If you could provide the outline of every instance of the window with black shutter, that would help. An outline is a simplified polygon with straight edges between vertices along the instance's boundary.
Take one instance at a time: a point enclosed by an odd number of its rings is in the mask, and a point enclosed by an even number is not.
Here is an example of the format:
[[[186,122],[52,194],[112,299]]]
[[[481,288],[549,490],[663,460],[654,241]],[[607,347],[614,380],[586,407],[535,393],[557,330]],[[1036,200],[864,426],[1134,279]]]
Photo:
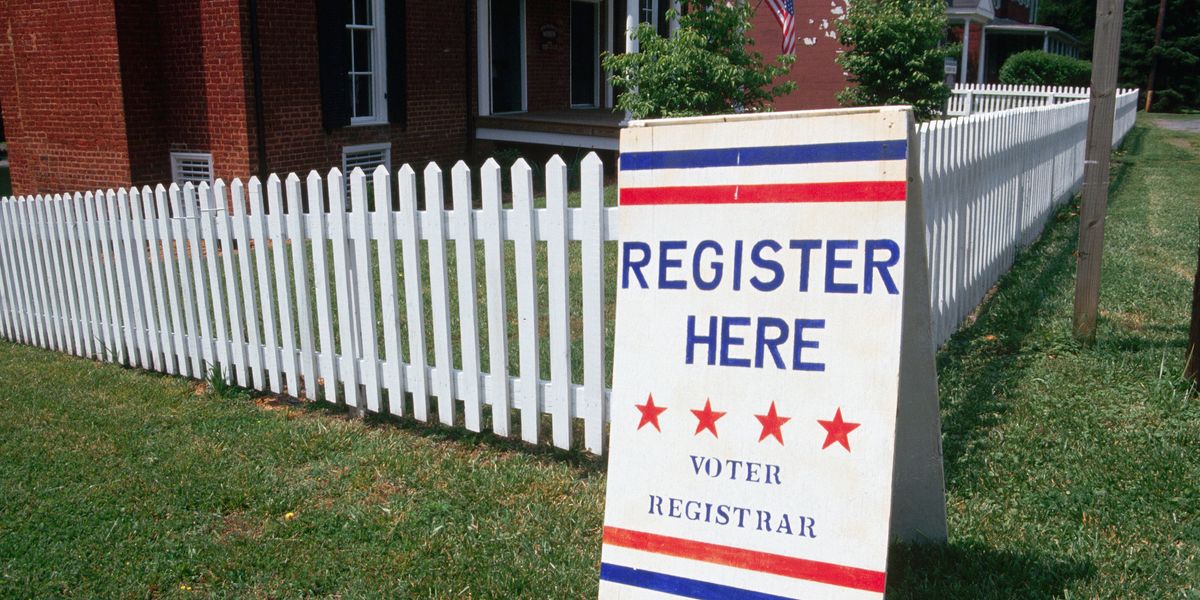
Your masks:
[[[403,0],[318,0],[318,41],[323,123],[326,129],[355,125],[403,123],[405,114],[405,24]]]

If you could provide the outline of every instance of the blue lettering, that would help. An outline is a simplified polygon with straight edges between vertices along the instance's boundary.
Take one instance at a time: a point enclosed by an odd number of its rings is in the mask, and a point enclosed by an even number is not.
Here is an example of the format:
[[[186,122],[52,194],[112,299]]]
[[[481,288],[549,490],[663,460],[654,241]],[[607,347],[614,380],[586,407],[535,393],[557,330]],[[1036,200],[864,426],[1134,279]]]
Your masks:
[[[820,372],[825,370],[825,364],[818,362],[804,362],[801,357],[802,350],[806,348],[815,349],[819,348],[819,342],[814,340],[804,340],[804,329],[823,329],[825,325],[825,319],[794,319],[794,331],[793,370],[806,371],[815,371]]]
[[[693,315],[689,315],[687,325],[686,360],[686,364],[694,364],[694,347],[698,344],[704,344],[708,346],[707,359],[707,365],[713,365],[715,361],[717,342],[717,317],[713,316],[709,317],[709,322],[708,335],[700,335],[696,333],[696,317]]]
[[[847,284],[835,282],[836,270],[851,268],[852,260],[840,260],[836,258],[838,250],[858,248],[858,240],[829,240],[827,245],[825,275],[825,291],[829,293],[844,293],[853,294],[858,292],[858,285],[853,283]]]
[[[744,345],[744,338],[732,336],[731,329],[736,326],[748,326],[751,321],[749,317],[723,317],[721,325],[721,342],[720,365],[725,366],[748,367],[751,365],[750,359],[742,358],[731,358],[729,353],[731,347]]]
[[[682,259],[673,259],[668,256],[671,251],[686,249],[687,244],[686,241],[661,241],[659,245],[659,289],[686,289],[686,280],[676,280],[668,279],[668,269],[677,268],[682,266]]]
[[[708,291],[715,289],[721,282],[723,271],[723,264],[715,260],[708,264],[713,273],[712,279],[708,280],[704,279],[701,272],[701,265],[703,257],[703,253],[707,250],[712,250],[715,256],[719,257],[723,255],[723,250],[719,243],[711,240],[704,240],[697,244],[695,252],[693,256],[693,278],[697,287],[701,290]]]
[[[760,317],[757,324],[757,339],[754,363],[754,368],[763,368],[764,351],[769,351],[777,369],[787,368],[779,351],[779,346],[786,342],[788,335],[788,326],[785,320],[771,317]],[[769,337],[767,328],[774,328],[778,334]]]
[[[868,294],[872,293],[873,287],[873,271],[877,270],[889,295],[895,295],[899,293],[889,269],[897,264],[900,258],[900,248],[894,240],[886,239],[877,240],[866,240],[865,244],[866,264],[864,275],[863,293]],[[890,254],[888,259],[881,261],[875,259],[874,254],[876,250],[887,250]]]
[[[778,289],[784,280],[784,270],[779,262],[762,256],[764,249],[769,249],[776,253],[781,250],[781,245],[773,240],[762,240],[754,245],[751,254],[751,262],[757,267],[770,271],[775,275],[768,281],[764,281],[757,276],[751,278],[750,282],[758,291],[769,292]]]
[[[821,248],[822,244],[821,240],[805,239],[807,240],[791,240],[789,244],[789,249],[797,249],[801,250],[801,258],[800,275],[799,292],[808,292],[810,267],[810,260],[812,250]]]
[[[641,289],[645,289],[649,286],[641,270],[649,264],[650,260],[650,248],[647,243],[634,241],[626,241],[623,246],[622,289],[628,289],[629,285],[629,275],[631,271],[640,283]],[[631,255],[633,250],[639,250],[642,256],[636,261],[632,259]]]

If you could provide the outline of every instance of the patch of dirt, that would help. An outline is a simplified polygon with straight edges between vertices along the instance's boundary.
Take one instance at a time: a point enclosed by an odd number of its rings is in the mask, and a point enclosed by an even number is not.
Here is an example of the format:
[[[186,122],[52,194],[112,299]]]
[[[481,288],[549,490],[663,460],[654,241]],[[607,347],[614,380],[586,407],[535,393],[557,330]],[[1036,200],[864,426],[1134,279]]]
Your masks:
[[[235,512],[225,516],[222,520],[222,525],[219,534],[219,539],[226,540],[232,538],[237,538],[258,539],[263,534],[263,526],[261,521],[252,520],[243,513],[239,512]]]
[[[1169,130],[1193,133],[1200,133],[1200,116],[1186,119],[1174,119],[1170,120],[1160,119],[1156,119],[1153,121],[1156,126]]]
[[[1145,318],[1143,314],[1118,311],[1109,311],[1101,309],[1099,312],[1101,316],[1117,323],[1124,328],[1133,331],[1141,331],[1144,327]]]

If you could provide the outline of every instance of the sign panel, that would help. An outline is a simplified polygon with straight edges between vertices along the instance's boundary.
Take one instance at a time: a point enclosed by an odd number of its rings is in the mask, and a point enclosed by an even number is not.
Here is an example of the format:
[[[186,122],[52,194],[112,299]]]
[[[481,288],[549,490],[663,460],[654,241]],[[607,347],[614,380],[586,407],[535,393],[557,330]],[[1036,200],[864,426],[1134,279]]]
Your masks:
[[[608,483],[600,585],[600,597],[880,598],[884,592],[897,406],[905,268],[905,229],[910,111],[899,108],[764,114],[637,122],[622,131],[620,165],[620,244]]]
[[[957,75],[958,63],[957,59],[949,57],[944,57],[944,73],[947,75]]]

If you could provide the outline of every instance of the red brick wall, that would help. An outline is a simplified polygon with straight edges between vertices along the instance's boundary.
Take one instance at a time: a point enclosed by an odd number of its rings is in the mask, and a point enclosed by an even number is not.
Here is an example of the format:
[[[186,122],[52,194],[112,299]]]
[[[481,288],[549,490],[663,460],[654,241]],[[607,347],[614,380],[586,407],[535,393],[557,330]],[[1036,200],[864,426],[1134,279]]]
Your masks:
[[[391,142],[393,168],[410,161],[419,170],[427,160],[439,160],[448,170],[450,161],[465,157],[467,145],[467,119],[475,98],[468,98],[467,77],[475,78],[473,67],[466,66],[467,59],[474,61],[474,21],[469,21],[471,46],[463,28],[467,2],[408,1],[406,43],[408,62],[407,125],[351,126],[327,132],[322,128],[315,3],[289,0],[259,0],[268,168],[274,172],[306,172],[312,168],[324,171],[341,164],[343,146],[370,143]]]
[[[157,0],[161,27],[160,48],[165,96],[159,99],[167,108],[166,138],[170,151],[212,152],[215,177],[246,177],[251,171],[251,114],[248,25],[244,0]]]
[[[774,104],[775,110],[796,110],[838,107],[835,94],[847,86],[846,76],[834,60],[842,47],[837,39],[835,30],[838,19],[844,15],[848,3],[844,0],[796,0],[794,4],[796,19],[796,61],[790,68],[789,79],[798,83],[796,90],[789,95],[777,98]],[[752,22],[751,35],[755,41],[754,49],[770,61],[781,53],[782,30],[767,5],[759,4]]]
[[[170,121],[169,107],[164,100],[167,88],[164,84],[160,45],[160,22],[156,0],[122,0],[116,3],[116,13],[123,85],[124,106],[130,165],[130,178],[134,184],[150,185],[170,180],[169,143],[165,128]]]
[[[46,0],[34,3],[21,0],[0,0],[0,97],[4,98],[3,106],[14,194],[73,191],[126,184],[130,179],[129,150],[127,145],[114,0]]]

